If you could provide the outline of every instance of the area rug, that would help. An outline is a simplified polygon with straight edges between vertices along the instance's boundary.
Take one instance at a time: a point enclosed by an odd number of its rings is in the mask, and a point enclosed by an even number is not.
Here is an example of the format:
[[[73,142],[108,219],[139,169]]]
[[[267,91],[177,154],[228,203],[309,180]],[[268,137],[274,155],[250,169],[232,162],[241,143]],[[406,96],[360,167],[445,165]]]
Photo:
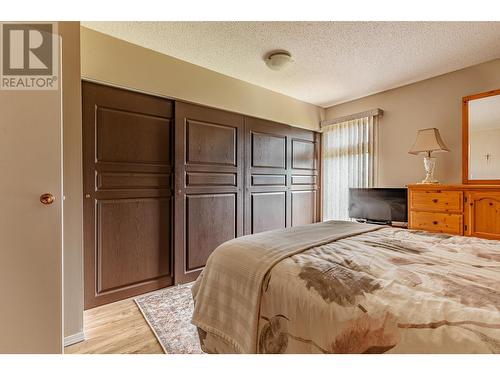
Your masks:
[[[144,317],[156,336],[165,353],[170,354],[201,354],[203,353],[200,347],[196,327],[190,323],[194,306],[191,294],[192,283],[159,290],[154,292],[134,299]]]

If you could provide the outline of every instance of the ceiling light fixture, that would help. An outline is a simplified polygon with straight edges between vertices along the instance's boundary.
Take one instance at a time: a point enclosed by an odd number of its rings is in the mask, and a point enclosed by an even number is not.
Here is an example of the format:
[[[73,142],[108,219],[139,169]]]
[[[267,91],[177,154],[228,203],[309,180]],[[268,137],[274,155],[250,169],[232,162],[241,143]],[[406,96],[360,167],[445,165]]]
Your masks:
[[[266,58],[264,59],[266,64],[270,69],[275,70],[280,70],[294,62],[295,61],[291,58],[291,54],[287,51],[279,50],[281,51],[273,51],[267,54]]]

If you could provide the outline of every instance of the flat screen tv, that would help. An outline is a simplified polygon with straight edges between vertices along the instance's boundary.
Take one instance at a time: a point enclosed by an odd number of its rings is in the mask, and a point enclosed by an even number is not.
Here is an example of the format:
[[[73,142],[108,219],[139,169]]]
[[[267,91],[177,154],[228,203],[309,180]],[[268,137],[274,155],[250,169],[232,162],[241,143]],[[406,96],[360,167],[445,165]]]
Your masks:
[[[350,218],[373,223],[388,224],[394,222],[403,223],[407,222],[407,188],[349,188],[349,214]]]

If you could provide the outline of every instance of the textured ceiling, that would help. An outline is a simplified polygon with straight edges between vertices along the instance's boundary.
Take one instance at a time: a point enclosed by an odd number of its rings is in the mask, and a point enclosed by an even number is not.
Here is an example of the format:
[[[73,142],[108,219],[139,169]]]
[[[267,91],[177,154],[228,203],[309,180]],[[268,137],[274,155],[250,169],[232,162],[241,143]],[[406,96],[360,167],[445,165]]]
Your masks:
[[[325,107],[432,77],[500,57],[500,22],[81,22],[84,26],[157,51],[310,103]],[[284,71],[272,71],[262,61],[267,52],[276,49],[284,49],[290,51],[295,62]]]

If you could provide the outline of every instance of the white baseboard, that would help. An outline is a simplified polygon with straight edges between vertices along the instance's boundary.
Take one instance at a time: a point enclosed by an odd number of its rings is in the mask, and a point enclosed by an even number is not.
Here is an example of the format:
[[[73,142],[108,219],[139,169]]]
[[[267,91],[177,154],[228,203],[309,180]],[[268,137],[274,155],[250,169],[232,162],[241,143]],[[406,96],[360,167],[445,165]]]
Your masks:
[[[64,345],[65,347],[71,345],[85,340],[84,332],[78,332],[78,333],[68,336],[64,338]]]

